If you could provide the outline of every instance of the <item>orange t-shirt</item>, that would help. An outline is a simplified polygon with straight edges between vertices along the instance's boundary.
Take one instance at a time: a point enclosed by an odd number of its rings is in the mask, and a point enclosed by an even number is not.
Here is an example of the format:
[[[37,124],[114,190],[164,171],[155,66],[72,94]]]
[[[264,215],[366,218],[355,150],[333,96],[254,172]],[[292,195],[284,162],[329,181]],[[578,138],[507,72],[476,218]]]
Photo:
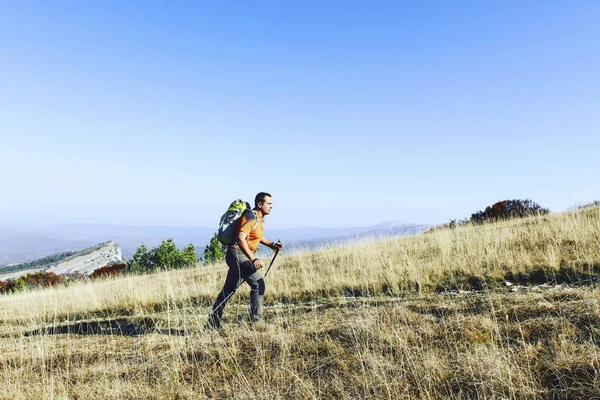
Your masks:
[[[255,213],[244,213],[241,218],[237,226],[236,233],[240,231],[246,233],[247,237],[247,241],[250,249],[253,251],[257,249],[261,239],[264,237],[264,218],[257,221]]]

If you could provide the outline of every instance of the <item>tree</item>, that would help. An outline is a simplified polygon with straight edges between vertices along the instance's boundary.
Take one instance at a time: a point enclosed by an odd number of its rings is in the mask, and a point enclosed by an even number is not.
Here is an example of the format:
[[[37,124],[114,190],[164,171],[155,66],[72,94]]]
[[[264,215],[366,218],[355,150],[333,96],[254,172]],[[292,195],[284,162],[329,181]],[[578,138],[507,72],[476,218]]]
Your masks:
[[[147,247],[143,244],[139,247],[131,260],[127,264],[126,273],[143,273],[152,272],[158,270],[168,270],[188,267],[198,263],[198,258],[195,252],[195,246],[191,243],[186,246],[182,251],[179,251],[173,239],[170,238],[162,241],[161,245],[148,251]]]
[[[528,200],[513,199],[515,200],[504,200],[487,207],[484,211],[480,211],[471,215],[470,222],[479,223],[483,223],[487,221],[497,221],[503,219],[522,218],[534,215],[544,215],[550,213],[549,208],[543,208],[539,205],[531,200],[527,199]]]
[[[221,243],[218,239],[217,233],[215,233],[209,243],[205,248],[204,253],[204,264],[206,265],[218,262],[221,262],[225,260],[226,246]]]
[[[146,246],[142,242],[142,244],[136,251],[133,257],[127,264],[126,272],[130,273],[134,273],[138,274],[147,272],[153,268],[150,262],[150,255]]]
[[[170,238],[166,240],[163,240],[160,246],[151,250],[150,255],[154,269],[161,269],[166,270],[179,268],[180,264],[179,259],[179,253],[176,246],[174,239]]]
[[[189,243],[180,253],[182,267],[185,267],[194,265],[198,263],[198,258],[195,252],[195,246],[191,243]]]

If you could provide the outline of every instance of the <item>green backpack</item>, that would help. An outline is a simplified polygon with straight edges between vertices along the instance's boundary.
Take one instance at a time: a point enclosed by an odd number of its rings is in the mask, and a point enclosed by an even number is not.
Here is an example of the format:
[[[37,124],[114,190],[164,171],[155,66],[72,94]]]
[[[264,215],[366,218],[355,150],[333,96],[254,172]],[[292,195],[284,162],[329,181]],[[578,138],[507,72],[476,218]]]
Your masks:
[[[258,219],[254,213],[249,203],[239,199],[233,201],[226,212],[221,217],[217,236],[219,241],[224,245],[229,245],[235,242],[234,235],[239,219],[246,213],[248,219],[255,219],[256,221],[252,230],[254,230],[258,223]]]

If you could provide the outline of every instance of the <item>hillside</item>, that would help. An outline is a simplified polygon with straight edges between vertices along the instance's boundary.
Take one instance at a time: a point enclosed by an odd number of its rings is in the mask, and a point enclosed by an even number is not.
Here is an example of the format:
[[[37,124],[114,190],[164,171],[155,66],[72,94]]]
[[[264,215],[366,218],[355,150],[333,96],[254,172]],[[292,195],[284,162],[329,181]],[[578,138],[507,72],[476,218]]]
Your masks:
[[[58,275],[62,275],[72,273],[78,273],[87,275],[93,272],[94,270],[110,264],[122,262],[122,258],[120,246],[112,241],[99,244],[78,252],[70,252],[60,253],[45,257],[34,262],[7,266],[0,266],[0,280],[13,279],[26,274],[36,272],[52,272]]]
[[[463,226],[416,236],[278,257],[267,281],[265,324],[252,329],[247,324],[248,289],[244,286],[226,308],[226,329],[219,334],[202,330],[209,308],[222,284],[227,269],[222,265],[78,284],[70,287],[0,297],[0,364],[9,380],[5,386],[5,398],[67,397],[72,398],[231,398],[483,398],[590,398],[600,396],[600,245],[600,208],[478,226]]]

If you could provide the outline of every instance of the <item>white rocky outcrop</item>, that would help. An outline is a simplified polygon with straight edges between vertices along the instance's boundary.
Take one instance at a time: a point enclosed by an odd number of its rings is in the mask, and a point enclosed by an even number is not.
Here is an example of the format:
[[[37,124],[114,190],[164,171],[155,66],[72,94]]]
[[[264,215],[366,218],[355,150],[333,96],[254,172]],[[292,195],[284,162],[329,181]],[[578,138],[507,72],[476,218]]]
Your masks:
[[[63,275],[73,273],[79,273],[89,275],[95,270],[99,268],[117,263],[122,263],[122,253],[121,248],[115,241],[109,241],[81,251],[55,264],[48,267],[40,267],[0,274],[0,280],[16,279],[22,276],[33,273],[42,272],[52,272],[59,275]]]
[[[45,272],[51,272],[62,275],[76,272],[88,275],[97,269],[108,265],[122,262],[122,255],[121,248],[115,241],[110,241],[86,250],[85,250],[54,265],[48,268]]]

